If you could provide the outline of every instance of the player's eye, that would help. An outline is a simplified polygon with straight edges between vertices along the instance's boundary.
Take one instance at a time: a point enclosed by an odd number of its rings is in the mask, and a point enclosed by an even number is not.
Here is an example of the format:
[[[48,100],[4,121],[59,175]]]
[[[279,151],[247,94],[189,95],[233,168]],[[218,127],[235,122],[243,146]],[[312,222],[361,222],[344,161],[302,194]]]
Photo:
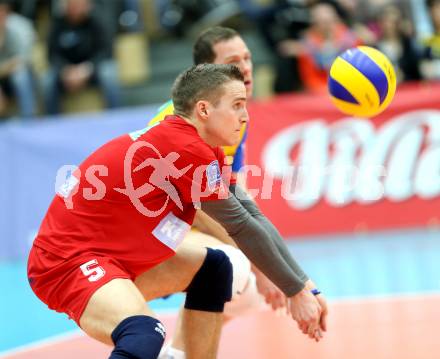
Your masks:
[[[239,59],[232,59],[227,63],[229,64],[237,66],[239,65],[240,61]]]

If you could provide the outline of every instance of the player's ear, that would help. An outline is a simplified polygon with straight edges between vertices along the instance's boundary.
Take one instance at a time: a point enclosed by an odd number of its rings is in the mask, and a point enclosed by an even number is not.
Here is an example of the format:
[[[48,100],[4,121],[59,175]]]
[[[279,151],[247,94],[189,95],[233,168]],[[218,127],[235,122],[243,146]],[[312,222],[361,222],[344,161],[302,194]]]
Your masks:
[[[199,118],[206,119],[208,118],[209,109],[208,108],[208,101],[200,100],[195,105],[195,110]]]

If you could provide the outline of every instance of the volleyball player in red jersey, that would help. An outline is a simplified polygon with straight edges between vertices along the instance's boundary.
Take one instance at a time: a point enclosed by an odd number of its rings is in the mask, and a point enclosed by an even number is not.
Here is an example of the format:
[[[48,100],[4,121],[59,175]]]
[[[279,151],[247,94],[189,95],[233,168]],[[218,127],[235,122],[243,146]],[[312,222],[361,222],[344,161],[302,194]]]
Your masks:
[[[180,75],[172,88],[175,114],[159,124],[118,138],[104,145],[89,157],[59,190],[44,219],[29,256],[28,274],[30,285],[38,297],[52,309],[66,313],[91,337],[114,346],[110,359],[129,358],[156,359],[164,340],[165,330],[144,301],[179,291],[187,292],[183,318],[185,349],[188,358],[216,358],[224,302],[231,300],[232,267],[228,257],[220,250],[187,247],[181,242],[193,220],[196,206],[223,225],[242,250],[288,297],[291,315],[310,336],[319,340],[322,327],[320,320],[321,308],[317,300],[292,269],[292,259],[282,241],[271,233],[271,225],[263,215],[248,208],[248,201],[236,190],[234,195],[229,192],[222,177],[223,153],[217,146],[231,145],[239,141],[241,125],[248,120],[246,108],[246,93],[242,74],[235,66],[206,64],[193,67]],[[161,271],[162,275],[147,282],[137,280],[141,275],[160,263],[167,266],[167,271]]]

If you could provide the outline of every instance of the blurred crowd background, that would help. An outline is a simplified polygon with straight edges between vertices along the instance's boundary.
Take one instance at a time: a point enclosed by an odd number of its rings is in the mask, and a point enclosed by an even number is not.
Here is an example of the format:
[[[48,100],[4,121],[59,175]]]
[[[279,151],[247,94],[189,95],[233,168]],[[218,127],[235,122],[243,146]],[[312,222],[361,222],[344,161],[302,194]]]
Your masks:
[[[376,47],[385,53],[395,65],[399,83],[407,81],[430,81],[440,79],[440,0],[175,0],[0,0],[0,120],[29,120],[48,115],[159,103],[168,100],[171,84],[179,72],[192,64],[191,48],[194,39],[201,30],[213,25],[230,26],[241,32],[253,53],[256,97],[265,97],[275,94],[304,91],[326,92],[327,73],[334,58],[345,49],[362,44]]]

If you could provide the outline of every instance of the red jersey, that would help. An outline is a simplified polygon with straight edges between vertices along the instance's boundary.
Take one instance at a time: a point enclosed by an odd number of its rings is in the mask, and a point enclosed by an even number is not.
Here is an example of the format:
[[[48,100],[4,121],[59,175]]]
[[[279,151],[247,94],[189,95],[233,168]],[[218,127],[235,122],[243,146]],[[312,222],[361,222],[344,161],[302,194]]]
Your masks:
[[[218,198],[219,189],[222,183],[221,173],[224,163],[224,156],[221,148],[212,148],[201,139],[195,128],[177,116],[169,116],[166,120],[145,129],[121,136],[107,143],[86,159],[60,189],[51,204],[41,226],[34,244],[63,258],[71,258],[85,253],[109,256],[117,259],[131,274],[135,276],[173,255],[176,248],[190,228],[195,214],[194,203]]]

